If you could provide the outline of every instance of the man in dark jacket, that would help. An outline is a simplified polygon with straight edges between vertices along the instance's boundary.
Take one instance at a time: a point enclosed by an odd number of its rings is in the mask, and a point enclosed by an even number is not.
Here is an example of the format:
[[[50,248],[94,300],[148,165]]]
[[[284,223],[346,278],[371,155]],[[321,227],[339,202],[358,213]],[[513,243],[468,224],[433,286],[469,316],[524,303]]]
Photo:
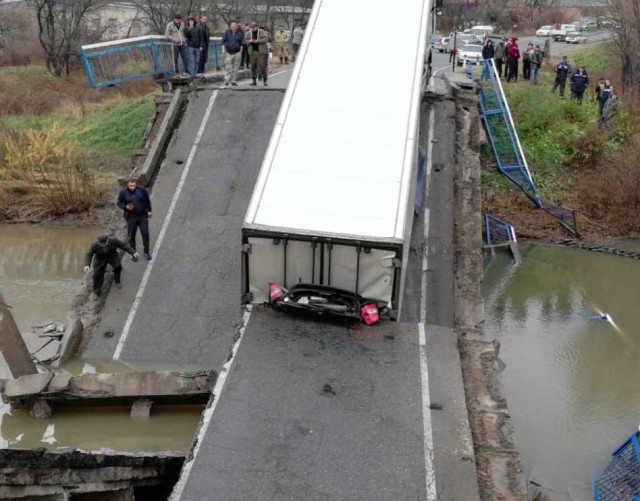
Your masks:
[[[563,56],[562,60],[556,65],[555,70],[556,77],[552,89],[553,94],[558,87],[559,89],[559,94],[561,98],[564,98],[564,94],[566,83],[567,77],[572,71],[571,67],[567,61],[567,56]]]
[[[113,268],[115,285],[118,289],[122,288],[120,279],[122,269],[120,256],[117,251],[121,249],[127,252],[137,259],[137,254],[133,248],[117,239],[104,234],[98,237],[97,241],[92,244],[85,260],[85,272],[89,272],[93,260],[93,292],[97,298],[100,294],[106,270],[108,263]]]
[[[130,179],[126,187],[121,190],[119,194],[117,204],[123,211],[127,223],[128,239],[128,243],[135,252],[136,246],[136,236],[139,227],[142,237],[145,257],[148,261],[152,259],[149,248],[149,238],[148,219],[152,217],[152,209],[149,195],[145,189],[137,186],[136,180]],[[137,261],[137,254],[132,257],[133,261]]]
[[[589,82],[588,75],[584,66],[579,66],[577,70],[572,75],[570,80],[571,88],[571,99],[579,102],[577,103],[582,105],[583,95],[587,87]]]
[[[251,64],[252,78],[251,86],[255,86],[257,78],[263,80],[265,86],[267,86],[267,77],[268,47],[269,38],[267,32],[261,28],[259,28],[257,23],[253,21],[250,26],[249,31],[244,35],[247,42],[248,52]]]
[[[502,77],[503,71],[503,62],[505,55],[505,49],[504,42],[500,41],[496,47],[495,45],[494,54],[494,58],[496,66],[497,72],[497,76],[498,78]]]
[[[200,59],[199,57],[197,72],[202,75],[205,71],[205,68],[208,57],[210,38],[210,31],[207,24],[208,20],[208,16],[202,15],[197,26],[195,35],[199,41],[200,51]]]
[[[222,41],[223,48],[225,53],[225,71],[226,69],[224,84],[225,86],[230,84],[237,87],[237,73],[239,68],[242,55],[241,51],[245,39],[245,35],[236,22],[232,22],[229,29],[224,34]]]

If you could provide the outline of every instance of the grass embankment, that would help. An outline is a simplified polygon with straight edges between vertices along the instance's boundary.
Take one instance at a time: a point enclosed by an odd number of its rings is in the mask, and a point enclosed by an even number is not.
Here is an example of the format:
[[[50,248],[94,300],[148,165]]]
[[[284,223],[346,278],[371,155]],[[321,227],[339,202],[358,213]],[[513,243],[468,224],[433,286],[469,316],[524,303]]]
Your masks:
[[[153,88],[148,84],[131,85],[120,89],[89,89],[83,74],[74,74],[68,79],[52,78],[39,66],[0,69],[0,97],[3,103],[0,113],[0,220],[31,220],[84,211],[104,204],[106,193],[114,188],[114,180],[130,168],[130,154],[139,146],[148,122],[154,111],[152,95]]]
[[[613,63],[616,59],[609,44],[601,43],[567,54],[572,68],[584,64],[591,79],[582,105],[571,101],[568,81],[565,100],[550,92],[554,78],[553,69],[560,55],[547,62],[541,72],[539,86],[532,86],[526,82],[504,85],[529,166],[543,200],[564,204],[581,212],[581,229],[589,235],[621,235],[636,231],[640,222],[640,179],[631,166],[639,155],[632,141],[638,122],[633,108],[624,102],[613,122],[605,127],[598,127],[598,104],[594,100],[594,87],[600,77],[610,78],[615,86],[617,69]],[[497,172],[490,150],[486,148],[482,180],[485,196],[485,211],[493,213],[510,221],[523,236],[546,239],[564,236],[554,223],[534,209],[531,203],[511,184]]]

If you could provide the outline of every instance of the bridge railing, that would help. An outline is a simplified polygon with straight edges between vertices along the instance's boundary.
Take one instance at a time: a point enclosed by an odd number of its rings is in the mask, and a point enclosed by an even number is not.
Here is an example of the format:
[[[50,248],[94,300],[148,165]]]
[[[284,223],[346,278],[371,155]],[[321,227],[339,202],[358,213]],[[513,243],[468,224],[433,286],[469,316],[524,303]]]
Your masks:
[[[542,209],[553,217],[574,236],[579,236],[576,214],[574,210],[548,201],[543,201],[539,194],[528,166],[526,159],[499,75],[493,59],[488,59],[468,64],[468,71],[471,78],[477,83],[479,90],[480,113],[499,171],[520,188],[538,208]]]
[[[611,461],[604,471],[594,480],[592,485],[594,501],[621,501],[623,500],[634,501],[640,500],[640,444],[637,431],[631,437],[612,453]]]
[[[510,242],[517,242],[515,231],[512,225],[490,214],[485,214],[485,238],[487,245],[492,245]]]
[[[498,169],[508,178],[523,190],[536,206],[542,207],[542,203],[538,196],[537,189],[530,172],[525,157],[500,79],[497,75],[494,59],[482,60],[476,65],[469,64],[468,68],[478,85],[480,93],[480,111],[487,135],[497,163]]]
[[[86,45],[81,47],[80,54],[83,66],[90,86],[94,88],[112,86],[135,80],[152,77],[153,78],[167,77],[176,73],[173,60],[173,49],[171,44],[165,36],[151,36],[138,37]],[[219,70],[222,66],[221,39],[217,37],[212,37],[209,46],[209,54],[205,71]]]

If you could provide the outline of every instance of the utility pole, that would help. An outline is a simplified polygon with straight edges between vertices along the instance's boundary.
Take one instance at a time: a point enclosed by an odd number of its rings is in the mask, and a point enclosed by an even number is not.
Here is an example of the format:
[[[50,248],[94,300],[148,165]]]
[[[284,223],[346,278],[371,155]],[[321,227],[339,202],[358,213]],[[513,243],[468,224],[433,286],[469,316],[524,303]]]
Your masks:
[[[0,291],[0,351],[3,355],[5,360],[12,375],[15,378],[25,375],[38,373],[37,369],[34,363],[16,323],[10,310],[10,306],[6,304]]]

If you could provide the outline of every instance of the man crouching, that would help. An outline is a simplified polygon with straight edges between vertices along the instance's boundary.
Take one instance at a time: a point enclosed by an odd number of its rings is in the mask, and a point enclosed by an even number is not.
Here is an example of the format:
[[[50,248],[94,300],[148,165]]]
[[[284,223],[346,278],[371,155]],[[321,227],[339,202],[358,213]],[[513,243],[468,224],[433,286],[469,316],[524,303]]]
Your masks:
[[[106,234],[102,234],[98,238],[91,246],[89,251],[86,256],[84,272],[89,272],[92,259],[93,261],[93,298],[97,298],[100,294],[102,287],[106,270],[107,264],[110,264],[113,269],[115,286],[119,289],[123,288],[120,280],[122,269],[120,256],[116,250],[121,249],[127,252],[137,259],[138,255],[134,249],[129,245],[113,237],[110,237]]]

